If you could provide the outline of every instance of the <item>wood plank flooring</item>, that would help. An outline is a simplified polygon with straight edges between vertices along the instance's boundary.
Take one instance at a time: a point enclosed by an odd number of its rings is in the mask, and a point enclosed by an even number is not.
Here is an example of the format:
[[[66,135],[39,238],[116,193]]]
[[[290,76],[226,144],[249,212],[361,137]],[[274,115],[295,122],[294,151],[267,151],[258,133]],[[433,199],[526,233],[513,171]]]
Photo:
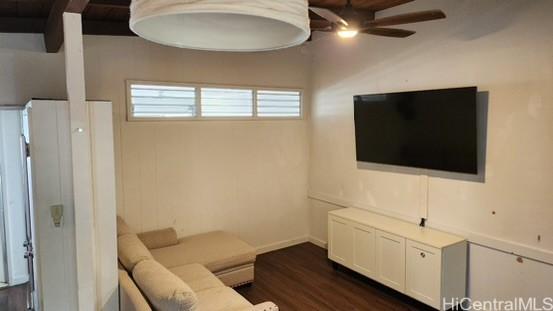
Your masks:
[[[433,309],[402,294],[388,288],[343,267],[334,270],[332,263],[327,259],[326,250],[310,243],[302,244],[258,256],[255,266],[255,281],[252,285],[236,289],[247,299],[255,304],[266,301],[271,301],[278,305],[281,311],[300,310],[342,311],[351,310],[386,311],[429,310]]]
[[[332,263],[326,258],[326,250],[309,243],[299,245],[258,256],[255,268],[256,278],[254,284],[236,289],[253,304],[271,300],[278,305],[281,311],[303,310],[338,311],[351,311],[355,310],[382,311],[433,310],[425,305],[347,269],[342,267],[334,269]],[[0,289],[0,311],[23,311],[26,306],[25,293],[26,287],[22,286]]]
[[[22,311],[26,310],[26,296],[27,284],[17,285],[19,286],[0,288],[0,311]]]

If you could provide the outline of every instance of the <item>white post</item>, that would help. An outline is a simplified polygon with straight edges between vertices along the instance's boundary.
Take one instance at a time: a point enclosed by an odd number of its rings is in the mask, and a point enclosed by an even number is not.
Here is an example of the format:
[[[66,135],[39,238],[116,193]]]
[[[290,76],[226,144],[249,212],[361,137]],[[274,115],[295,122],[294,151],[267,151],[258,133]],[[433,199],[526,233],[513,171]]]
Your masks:
[[[95,263],[94,235],[93,190],[92,170],[88,110],[86,105],[84,67],[83,43],[81,15],[73,13],[63,13],[65,52],[66,82],[70,113],[72,164],[74,203],[76,257],[79,311],[96,310]]]

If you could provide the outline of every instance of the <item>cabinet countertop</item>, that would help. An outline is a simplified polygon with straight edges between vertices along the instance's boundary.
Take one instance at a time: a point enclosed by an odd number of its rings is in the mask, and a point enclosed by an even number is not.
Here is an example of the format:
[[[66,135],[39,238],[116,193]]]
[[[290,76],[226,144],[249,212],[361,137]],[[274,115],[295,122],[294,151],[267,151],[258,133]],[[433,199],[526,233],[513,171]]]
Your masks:
[[[328,212],[334,216],[364,225],[393,234],[440,249],[465,241],[465,238],[433,229],[418,226],[418,225],[387,216],[356,208],[344,208]]]

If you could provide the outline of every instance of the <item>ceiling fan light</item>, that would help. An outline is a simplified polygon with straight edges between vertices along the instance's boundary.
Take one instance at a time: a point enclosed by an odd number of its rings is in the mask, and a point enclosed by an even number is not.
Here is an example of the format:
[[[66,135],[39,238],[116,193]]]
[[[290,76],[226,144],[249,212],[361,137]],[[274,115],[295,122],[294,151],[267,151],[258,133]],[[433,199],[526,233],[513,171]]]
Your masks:
[[[353,38],[357,36],[359,32],[358,30],[339,30],[337,33],[340,38],[347,39]]]
[[[157,43],[177,47],[204,50],[229,51],[237,51],[242,52],[272,50],[289,47],[301,44],[311,36],[308,5],[306,0],[287,0],[283,1],[265,0],[197,0],[193,1],[171,0],[132,0],[130,24],[131,30],[141,37]]]

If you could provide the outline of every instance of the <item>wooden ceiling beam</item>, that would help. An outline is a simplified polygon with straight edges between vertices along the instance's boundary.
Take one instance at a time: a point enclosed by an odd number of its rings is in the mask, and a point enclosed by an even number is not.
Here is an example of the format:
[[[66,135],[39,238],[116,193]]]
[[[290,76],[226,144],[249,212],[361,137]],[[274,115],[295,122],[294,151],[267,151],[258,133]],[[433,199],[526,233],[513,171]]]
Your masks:
[[[89,0],[56,0],[53,4],[45,26],[44,36],[46,49],[48,53],[57,53],[63,43],[63,13],[68,12],[81,14],[88,4]]]
[[[87,6],[89,2],[89,0],[66,0],[64,1],[68,3],[67,4],[65,12],[81,14]]]
[[[42,18],[24,18],[0,17],[0,33],[44,33],[45,31],[47,20]],[[95,20],[83,20],[83,34],[88,35],[99,35],[122,36],[135,36],[135,34],[131,31],[127,22]]]
[[[115,8],[129,8],[130,6],[131,0],[90,0],[89,5],[92,6],[110,7]]]
[[[98,35],[121,36],[137,36],[130,30],[128,22],[113,21],[109,21],[83,20],[83,34],[88,35]]]
[[[378,11],[397,6],[410,2],[415,0],[352,0],[352,5],[357,9],[364,9],[374,11]],[[346,5],[347,1],[345,0],[309,0],[309,4],[313,6],[322,7],[332,9],[341,9]]]
[[[44,19],[36,18],[26,18],[4,17],[0,17],[0,33],[43,33],[45,29],[46,22]]]
[[[135,36],[129,28],[127,21],[117,21],[98,17],[96,12],[109,11],[110,8],[119,10],[124,9],[128,10],[132,0],[41,0],[42,7],[51,7],[47,16],[42,17],[29,17],[4,15],[0,15],[0,32],[23,33],[44,33],[44,38],[47,51],[51,53],[58,52],[63,42],[63,22],[62,17],[64,12],[81,13],[89,6],[99,8],[95,12],[93,20],[83,20],[83,34],[100,35]],[[358,13],[366,20],[373,20],[375,11],[407,3],[414,0],[353,0],[353,3]],[[341,11],[347,0],[310,0],[309,3],[316,6],[326,7],[337,13]],[[321,26],[324,22],[317,14],[310,13],[310,17],[314,20],[314,25]],[[0,2],[17,3],[23,0],[0,0]],[[37,0],[27,0],[31,3]]]
[[[415,0],[360,0],[358,4],[360,8],[371,9],[369,10],[376,11],[374,12],[379,11],[405,4],[413,1]],[[354,4],[355,6],[355,1]]]

